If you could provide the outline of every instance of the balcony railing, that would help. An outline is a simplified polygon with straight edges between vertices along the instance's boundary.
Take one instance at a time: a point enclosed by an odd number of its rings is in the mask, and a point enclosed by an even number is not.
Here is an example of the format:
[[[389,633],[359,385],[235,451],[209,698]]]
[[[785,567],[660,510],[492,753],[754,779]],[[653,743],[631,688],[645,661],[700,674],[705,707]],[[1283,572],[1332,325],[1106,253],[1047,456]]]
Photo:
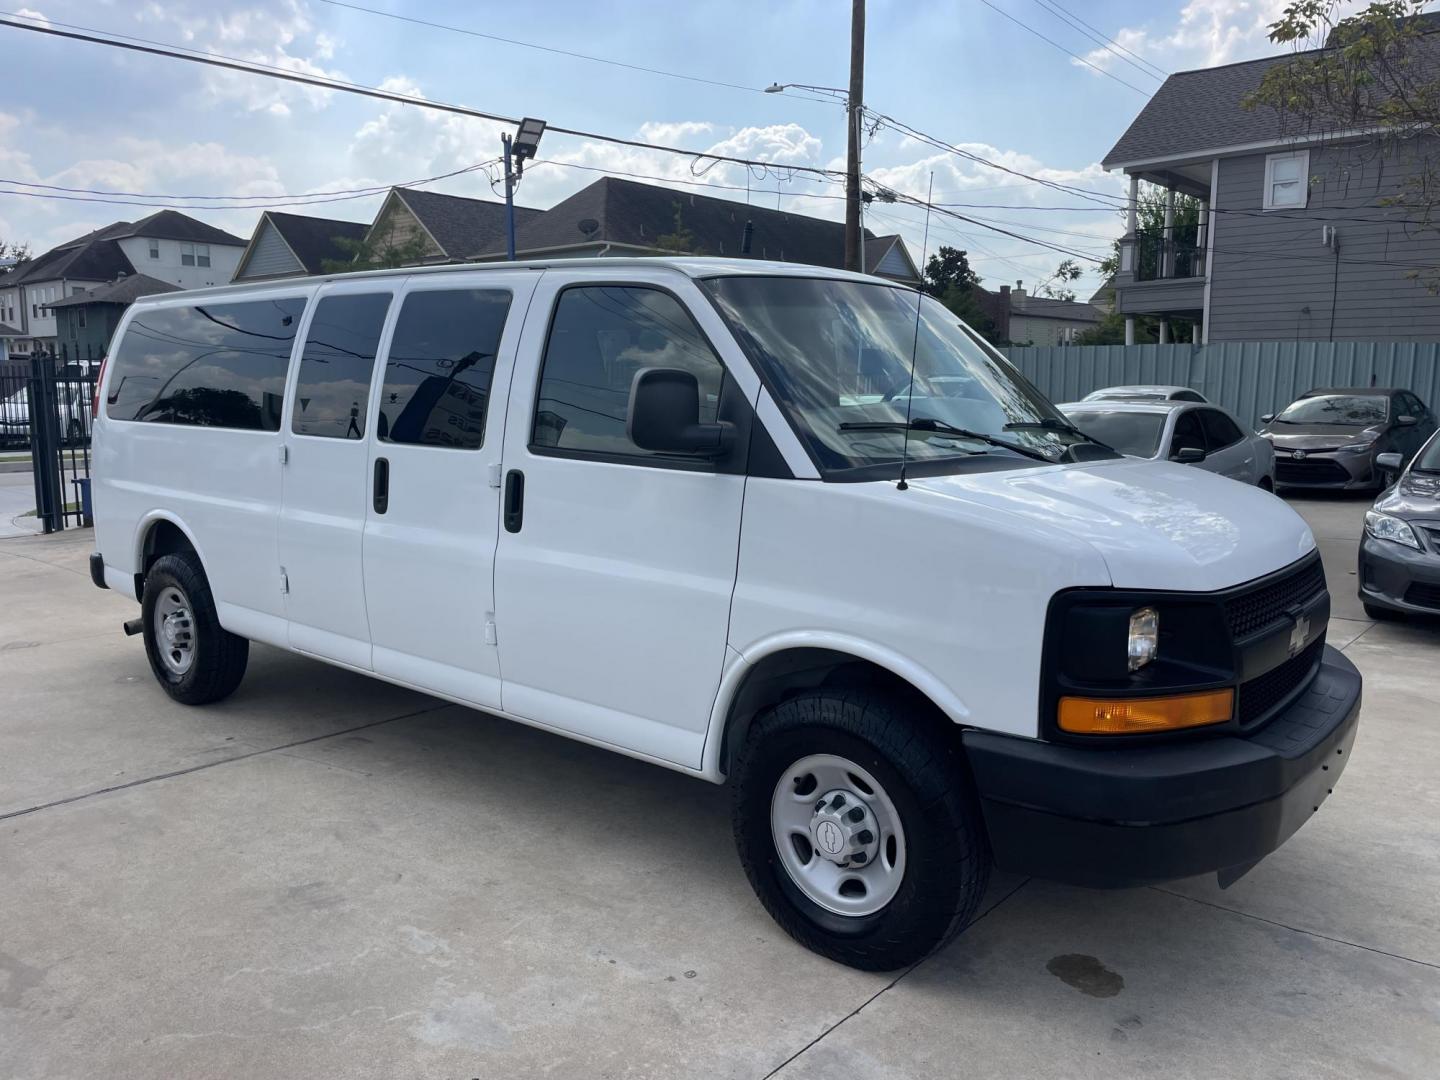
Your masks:
[[[1136,281],[1143,281],[1202,277],[1205,272],[1205,251],[1194,240],[1183,236],[1174,236],[1167,242],[1163,231],[1139,230],[1134,237],[1134,263]]]

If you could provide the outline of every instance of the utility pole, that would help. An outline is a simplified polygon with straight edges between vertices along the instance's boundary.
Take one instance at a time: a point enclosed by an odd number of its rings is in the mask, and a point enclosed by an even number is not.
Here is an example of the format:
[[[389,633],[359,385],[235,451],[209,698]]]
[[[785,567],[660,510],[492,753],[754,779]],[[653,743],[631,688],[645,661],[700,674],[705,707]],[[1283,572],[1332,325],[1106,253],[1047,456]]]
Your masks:
[[[512,140],[509,133],[503,133],[502,140],[504,165],[507,251],[507,261],[514,261],[516,257],[515,246],[514,189],[515,182],[512,167]]]
[[[852,0],[851,52],[849,89],[847,103],[847,126],[848,130],[844,258],[846,269],[863,273],[860,213],[861,209],[860,159],[863,112],[864,41],[865,33],[865,0]]]

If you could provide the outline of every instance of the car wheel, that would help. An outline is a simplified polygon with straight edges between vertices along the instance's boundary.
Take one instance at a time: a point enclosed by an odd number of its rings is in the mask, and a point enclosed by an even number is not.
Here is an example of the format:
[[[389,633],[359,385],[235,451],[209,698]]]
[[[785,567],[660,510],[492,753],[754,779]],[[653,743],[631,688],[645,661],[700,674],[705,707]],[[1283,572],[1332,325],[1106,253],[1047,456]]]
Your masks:
[[[732,794],[732,825],[741,863],[759,899],[777,923],[803,946],[842,963],[865,970],[893,970],[917,961],[955,937],[973,917],[987,885],[991,859],[981,814],[959,746],[919,712],[928,704],[878,690],[836,688],[801,694],[776,706],[756,719],[736,766]]]
[[[1273,493],[1275,489],[1273,482],[1268,476],[1264,476],[1259,480],[1257,486],[1261,489]]]
[[[220,700],[232,693],[243,679],[248,660],[248,640],[228,632],[220,625],[210,587],[197,558],[188,554],[170,554],[157,559],[146,576],[142,601],[142,614],[146,652],[152,671],[169,696],[186,705],[200,705]]]
[[[1403,613],[1368,602],[1363,602],[1363,609],[1368,618],[1376,622],[1393,621],[1403,618]]]

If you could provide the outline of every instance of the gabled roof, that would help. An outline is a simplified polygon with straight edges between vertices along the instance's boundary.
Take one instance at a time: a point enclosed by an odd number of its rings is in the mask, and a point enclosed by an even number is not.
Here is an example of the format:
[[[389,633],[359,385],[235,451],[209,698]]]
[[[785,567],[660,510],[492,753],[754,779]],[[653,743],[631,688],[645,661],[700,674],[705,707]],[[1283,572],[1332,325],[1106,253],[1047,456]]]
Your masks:
[[[371,226],[367,223],[313,217],[270,211],[264,211],[236,269],[234,279],[239,280],[244,277],[254,248],[268,227],[275,231],[308,274],[321,274],[326,261],[347,259],[354,253],[339,245],[341,240],[362,241]]]
[[[1169,75],[1101,163],[1106,169],[1187,157],[1200,157],[1209,152],[1232,148],[1259,148],[1296,139],[1334,137],[1336,127],[1306,123],[1299,117],[1283,115],[1268,107],[1244,108],[1243,101],[1259,88],[1266,72],[1295,59],[1320,55],[1324,50],[1310,50]],[[1418,81],[1429,82],[1440,77],[1440,35],[1431,31],[1428,24],[1440,14],[1417,16],[1428,22],[1414,42],[1411,73]]]
[[[46,305],[51,308],[70,307],[102,303],[128,305],[139,297],[181,290],[179,286],[139,273],[127,275],[109,283],[84,292],[71,295]]]
[[[53,249],[16,267],[11,273],[0,279],[0,287],[63,279],[108,281],[123,273],[132,275],[136,270],[114,240],[93,240],[80,245]]]
[[[505,247],[506,211],[503,203],[406,188],[394,188],[391,193],[404,203],[449,258],[463,259]],[[517,233],[521,225],[541,215],[541,211],[515,206]]]
[[[659,252],[661,240],[682,231],[691,237],[692,254],[708,256],[740,257],[747,221],[753,224],[749,257],[840,268],[844,261],[844,228],[843,223],[608,176],[587,186],[517,229],[517,250],[533,255],[557,250],[612,245]],[[899,238],[877,238],[867,232],[866,265],[878,265]]]

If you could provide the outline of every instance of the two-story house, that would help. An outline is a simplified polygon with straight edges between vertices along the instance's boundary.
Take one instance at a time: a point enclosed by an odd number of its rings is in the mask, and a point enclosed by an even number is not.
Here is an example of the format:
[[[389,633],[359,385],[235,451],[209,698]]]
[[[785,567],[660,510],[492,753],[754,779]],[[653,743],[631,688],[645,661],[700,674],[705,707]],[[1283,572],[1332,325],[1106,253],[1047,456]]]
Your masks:
[[[137,222],[119,222],[80,236],[18,265],[0,279],[0,320],[11,357],[28,358],[36,349],[58,355],[57,322],[51,304],[116,280],[121,275],[142,274],[183,289],[228,283],[247,244],[243,239],[176,211],[163,210]]]
[[[1378,142],[1373,132],[1311,129],[1267,107],[1247,107],[1246,100],[1275,65],[1290,62],[1291,54],[1170,75],[1103,160],[1106,170],[1120,170],[1131,179],[1128,219],[1113,287],[1115,308],[1126,316],[1127,342],[1133,343],[1136,316],[1159,317],[1161,342],[1170,339],[1170,319],[1191,322],[1195,341],[1413,341],[1440,339],[1440,302],[1431,279],[1440,266],[1440,230],[1416,223],[1414,211],[1393,204],[1393,198],[1438,154],[1434,142],[1418,139]],[[1136,219],[1140,182],[1158,185],[1167,193],[1163,225],[1147,230]],[[1178,194],[1199,199],[1199,228],[1177,229],[1174,208]],[[1440,34],[1420,37],[1416,61],[1440,65]]]

